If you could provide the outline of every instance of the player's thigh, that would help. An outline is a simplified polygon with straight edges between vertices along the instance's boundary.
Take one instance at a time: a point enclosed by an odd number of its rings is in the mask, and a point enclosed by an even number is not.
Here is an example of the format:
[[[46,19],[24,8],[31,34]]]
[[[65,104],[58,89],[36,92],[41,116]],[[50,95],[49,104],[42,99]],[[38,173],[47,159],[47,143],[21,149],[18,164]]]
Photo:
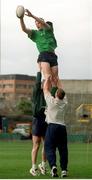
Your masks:
[[[52,76],[58,77],[58,65],[56,66],[51,67],[51,70]]]
[[[52,80],[52,86],[57,86],[59,81],[58,70],[58,66],[55,66],[51,67]]]
[[[51,71],[50,64],[46,62],[42,62],[40,63],[43,74],[46,79],[47,75],[50,75],[51,73]]]

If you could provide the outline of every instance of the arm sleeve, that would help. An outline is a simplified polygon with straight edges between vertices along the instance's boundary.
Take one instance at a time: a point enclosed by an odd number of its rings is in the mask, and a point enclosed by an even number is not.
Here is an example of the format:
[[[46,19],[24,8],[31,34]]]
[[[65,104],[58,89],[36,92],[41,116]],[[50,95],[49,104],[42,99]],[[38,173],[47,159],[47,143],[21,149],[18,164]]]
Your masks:
[[[32,99],[34,103],[35,103],[35,102],[37,98],[37,95],[38,97],[41,91],[41,76],[42,78],[41,72],[37,72],[36,82],[33,90],[33,98]]]
[[[36,83],[41,83],[41,76],[42,78],[41,72],[37,72]]]
[[[31,30],[28,34],[28,38],[29,38],[33,41],[35,42],[36,40],[36,34],[37,30]]]

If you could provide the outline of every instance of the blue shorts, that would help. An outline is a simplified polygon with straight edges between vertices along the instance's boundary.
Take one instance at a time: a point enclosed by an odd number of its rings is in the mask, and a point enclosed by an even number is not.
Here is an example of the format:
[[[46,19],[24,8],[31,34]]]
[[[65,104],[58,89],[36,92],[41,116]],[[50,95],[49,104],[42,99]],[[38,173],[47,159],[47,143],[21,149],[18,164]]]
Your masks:
[[[50,64],[50,67],[57,66],[58,64],[57,59],[57,55],[53,52],[41,52],[38,57],[37,63],[38,61],[38,63],[41,62],[46,62]]]
[[[39,118],[34,117],[32,123],[32,135],[40,137],[45,137],[45,135],[47,127],[47,122],[46,124],[45,119],[41,119],[41,117]]]

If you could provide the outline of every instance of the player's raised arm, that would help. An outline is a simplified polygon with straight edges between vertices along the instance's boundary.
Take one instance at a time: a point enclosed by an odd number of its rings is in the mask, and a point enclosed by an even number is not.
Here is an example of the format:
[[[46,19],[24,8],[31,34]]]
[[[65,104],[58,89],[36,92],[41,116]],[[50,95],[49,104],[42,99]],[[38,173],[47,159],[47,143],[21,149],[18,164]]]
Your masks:
[[[31,32],[31,29],[27,29],[25,24],[24,21],[25,10],[23,6],[19,5],[18,7],[17,5],[16,11],[16,15],[20,20],[20,24],[23,31],[28,34]]]
[[[26,28],[26,25],[25,25],[23,17],[21,18],[20,19],[20,24],[23,31],[28,34],[31,33],[31,29]]]
[[[34,19],[36,19],[34,20],[40,23],[44,26],[50,28],[50,25],[49,24],[45,22],[43,18],[40,18],[34,15],[27,9],[25,9],[25,15],[33,18]]]

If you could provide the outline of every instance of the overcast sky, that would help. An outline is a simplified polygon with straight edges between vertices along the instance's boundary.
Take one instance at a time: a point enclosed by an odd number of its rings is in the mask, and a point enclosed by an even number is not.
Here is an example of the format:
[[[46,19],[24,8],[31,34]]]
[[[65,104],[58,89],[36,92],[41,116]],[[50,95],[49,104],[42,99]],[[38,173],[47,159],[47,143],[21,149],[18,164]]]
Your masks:
[[[16,8],[18,5],[22,5],[27,8],[35,15],[39,17],[43,17],[47,21],[52,21],[54,25],[54,30],[55,36],[57,40],[58,46],[56,50],[56,54],[58,55],[59,73],[59,77],[63,79],[92,79],[92,0],[1,0],[1,66],[1,74],[19,74],[36,75],[37,69],[37,63],[38,51],[36,48],[35,43],[33,43],[21,29],[20,25],[19,20],[16,16]],[[25,16],[25,22],[28,28],[32,28],[35,29],[36,27],[33,19]]]

